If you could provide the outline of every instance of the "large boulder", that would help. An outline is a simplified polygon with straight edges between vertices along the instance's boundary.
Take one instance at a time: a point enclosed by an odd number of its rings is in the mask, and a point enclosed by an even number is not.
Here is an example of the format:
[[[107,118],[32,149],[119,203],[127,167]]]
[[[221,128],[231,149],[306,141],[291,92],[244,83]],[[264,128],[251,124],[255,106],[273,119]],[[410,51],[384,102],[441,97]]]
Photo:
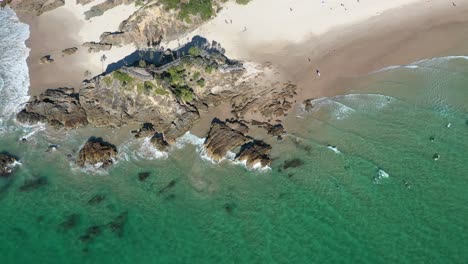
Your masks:
[[[166,151],[170,146],[168,142],[165,139],[164,135],[161,133],[157,133],[151,138],[151,142],[158,150],[162,151]]]
[[[64,5],[65,5],[65,0],[22,0],[20,1],[10,1],[12,6],[15,11],[20,12],[24,12],[31,13],[38,16],[45,12],[53,10]]]
[[[32,101],[28,102],[23,110],[17,114],[17,120],[22,123],[33,124],[40,122],[46,122],[55,127],[74,128],[85,126],[88,124],[85,110],[81,106],[79,100],[79,95],[75,92],[73,88],[59,88],[57,89],[49,89],[44,93],[34,98]]]
[[[17,161],[17,159],[12,156],[8,154],[0,154],[0,177],[5,177],[9,176],[12,172],[15,165]]]
[[[253,168],[259,165],[263,168],[270,165],[271,163],[270,153],[272,149],[270,145],[262,141],[255,140],[246,144],[242,146],[241,150],[236,158],[240,161],[245,161],[248,168]]]
[[[247,137],[242,133],[229,127],[226,123],[221,121],[217,119],[213,119],[210,130],[204,144],[207,153],[209,157],[216,161],[220,161],[225,157],[227,153],[237,147],[239,147],[251,140],[249,137]]]
[[[102,140],[102,138],[97,138],[91,137],[79,152],[79,156],[77,162],[76,162],[79,166],[83,167],[86,165],[90,165],[101,168],[106,168],[113,164],[115,158],[117,154],[117,148],[113,145],[109,143]]]

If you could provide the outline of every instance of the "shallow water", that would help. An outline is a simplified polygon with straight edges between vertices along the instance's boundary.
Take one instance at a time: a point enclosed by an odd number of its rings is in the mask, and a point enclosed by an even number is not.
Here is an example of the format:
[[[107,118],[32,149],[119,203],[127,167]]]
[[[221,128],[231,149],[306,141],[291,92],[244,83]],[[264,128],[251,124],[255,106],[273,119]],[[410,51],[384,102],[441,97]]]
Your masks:
[[[21,164],[12,178],[0,180],[0,263],[338,263],[465,263],[468,259],[467,187],[468,145],[468,89],[468,60],[461,58],[442,58],[379,72],[354,81],[348,95],[316,100],[313,112],[300,111],[287,120],[288,136],[274,148],[272,169],[264,172],[250,171],[227,160],[215,165],[202,157],[201,139],[187,134],[168,155],[147,148],[143,141],[131,140],[130,135],[117,131],[85,129],[67,133],[36,127],[20,127],[11,120],[4,124],[0,142],[0,151],[8,151],[21,158]],[[76,168],[66,155],[71,154],[73,159],[88,136],[101,136],[118,146],[120,154],[118,163],[108,171],[83,170]],[[45,152],[50,144],[60,144],[57,151]],[[28,136],[28,143],[19,142],[23,136]],[[435,153],[441,155],[438,161],[432,160]]]

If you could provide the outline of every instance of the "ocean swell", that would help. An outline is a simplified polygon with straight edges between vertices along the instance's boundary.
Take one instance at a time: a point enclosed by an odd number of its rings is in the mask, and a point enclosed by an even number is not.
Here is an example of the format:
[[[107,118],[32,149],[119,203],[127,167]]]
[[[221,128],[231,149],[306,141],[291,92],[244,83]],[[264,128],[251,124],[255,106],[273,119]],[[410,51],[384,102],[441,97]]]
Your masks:
[[[6,120],[16,113],[23,104],[28,101],[28,90],[30,82],[28,68],[26,61],[29,54],[29,50],[24,43],[29,37],[29,26],[20,22],[14,11],[9,8],[5,8],[0,14],[0,127],[3,127]]]

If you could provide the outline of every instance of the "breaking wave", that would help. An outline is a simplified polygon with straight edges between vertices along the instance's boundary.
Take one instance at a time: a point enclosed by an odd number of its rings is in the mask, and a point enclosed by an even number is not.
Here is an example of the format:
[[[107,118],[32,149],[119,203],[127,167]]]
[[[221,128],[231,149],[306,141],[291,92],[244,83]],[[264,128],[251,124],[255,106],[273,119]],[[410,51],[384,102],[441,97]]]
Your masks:
[[[29,37],[29,26],[20,22],[13,10],[9,8],[5,8],[0,14],[0,126],[3,126],[8,119],[17,112],[19,108],[28,100],[29,76],[28,67],[26,61],[29,54],[29,50],[24,43]]]

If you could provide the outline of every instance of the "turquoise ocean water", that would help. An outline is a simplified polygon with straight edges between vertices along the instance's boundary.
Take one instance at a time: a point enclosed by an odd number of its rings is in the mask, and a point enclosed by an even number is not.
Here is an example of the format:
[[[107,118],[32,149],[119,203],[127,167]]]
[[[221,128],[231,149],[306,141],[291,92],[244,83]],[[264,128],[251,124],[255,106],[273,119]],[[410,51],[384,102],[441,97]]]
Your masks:
[[[274,161],[270,171],[251,171],[229,161],[213,164],[202,157],[199,147],[203,140],[187,134],[168,155],[154,151],[143,141],[130,140],[119,144],[115,140],[130,137],[122,132],[88,129],[65,133],[38,127],[21,127],[8,117],[7,102],[24,102],[24,97],[11,92],[28,90],[11,80],[27,80],[27,70],[21,78],[9,78],[11,69],[3,59],[0,66],[2,96],[2,128],[0,132],[0,151],[7,151],[19,157],[22,164],[11,178],[0,180],[0,263],[468,263],[468,59],[460,57],[430,59],[406,66],[388,68],[357,79],[350,83],[348,95],[314,100],[315,109],[310,112],[298,111],[286,121],[289,134],[283,141],[276,143],[273,153]],[[119,162],[107,172],[77,169],[69,159],[90,135],[100,135],[119,146]],[[15,41],[22,42],[27,38],[27,29],[11,20],[17,32],[22,32]],[[27,50],[18,43],[15,62],[26,58]],[[46,152],[49,144],[60,144],[58,151]],[[1,57],[14,51],[0,46]],[[140,181],[141,173],[148,173],[146,180]],[[28,137],[27,144],[20,141],[21,137]],[[436,154],[441,156],[436,162],[432,157]]]

